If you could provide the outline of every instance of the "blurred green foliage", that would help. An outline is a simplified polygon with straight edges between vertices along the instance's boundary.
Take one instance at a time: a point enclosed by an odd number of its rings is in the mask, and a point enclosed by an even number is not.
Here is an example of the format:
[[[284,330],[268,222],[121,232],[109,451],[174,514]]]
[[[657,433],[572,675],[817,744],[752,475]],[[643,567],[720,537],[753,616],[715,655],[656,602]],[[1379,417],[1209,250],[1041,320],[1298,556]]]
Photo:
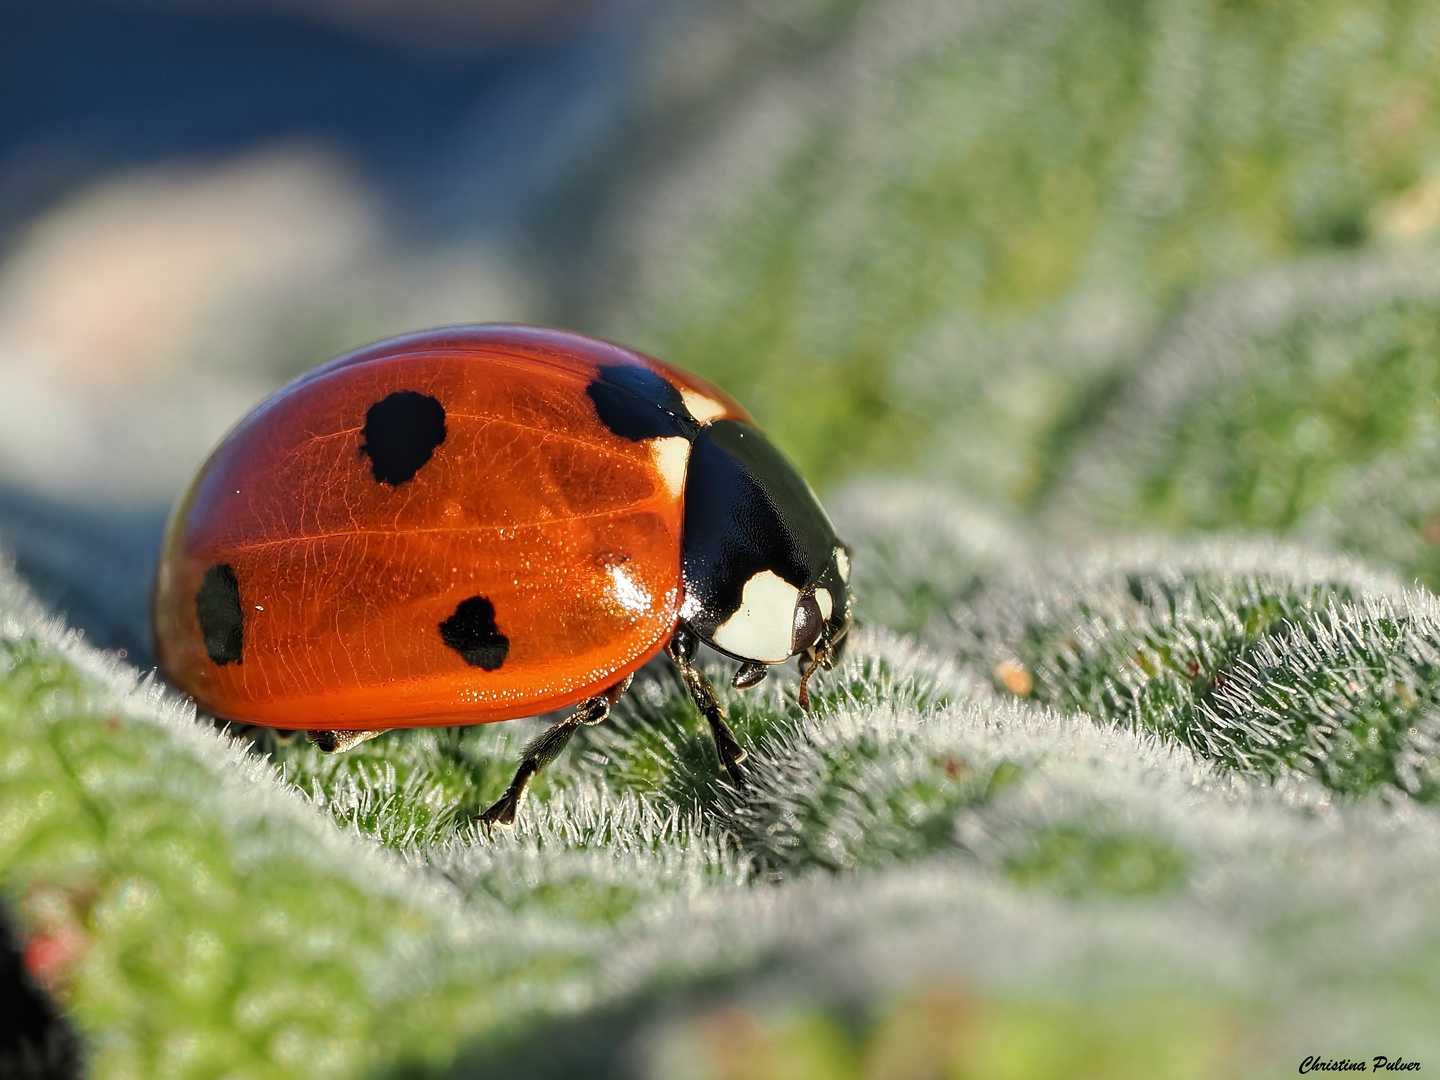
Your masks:
[[[1048,888],[1073,898],[1096,893],[1141,897],[1168,891],[1183,882],[1188,861],[1168,843],[1153,838],[1123,834],[1084,824],[1068,824],[1045,829],[1036,835],[1028,849],[1010,859],[1005,868],[1011,879],[1022,886]]]
[[[1386,301],[1344,318],[1310,309],[1236,346],[1245,360],[1228,379],[1204,382],[1162,417],[1144,456],[1131,467],[1108,470],[1098,515],[1112,526],[1268,531],[1293,535],[1359,554],[1434,586],[1440,585],[1440,373],[1440,302]]]
[[[905,3],[870,2],[838,22],[799,78],[789,69],[738,94],[743,119],[716,152],[732,151],[750,124],[756,145],[719,169],[726,188],[691,198],[657,261],[663,269],[627,319],[644,345],[731,388],[819,483],[853,472],[925,461],[936,449],[935,428],[958,426],[987,450],[959,463],[967,487],[1003,502],[1026,498],[1052,473],[1066,433],[1110,375],[1141,360],[1147,335],[1207,286],[1300,256],[1353,252],[1434,231],[1425,193],[1440,174],[1440,11],[1409,1],[1064,0],[1008,11],[957,10],[917,34]],[[1066,310],[1126,324],[1117,353],[1094,360],[1086,331],[1048,335]],[[1007,346],[1039,336],[1045,353],[996,370]],[[923,356],[920,375],[895,380]],[[783,124],[790,137],[781,142],[767,126]]]
[[[1170,528],[1249,528],[1287,532],[1329,499],[1343,473],[1382,454],[1408,451],[1427,432],[1440,430],[1440,309],[1412,302],[1384,306],[1338,326],[1314,317],[1299,320],[1257,344],[1244,377],[1224,383],[1180,414],[1164,454],[1142,482],[1134,520]]]
[[[951,989],[936,987],[892,1002],[882,1016],[857,1030],[853,1022],[820,1010],[761,1017],[734,1007],[707,1013],[672,1035],[663,1052],[674,1073],[702,1080],[905,1080],[941,1076],[958,1080],[1091,1080],[1179,1080],[1240,1075],[1234,1046],[1240,1026],[1234,1017],[1203,1003],[1158,999],[1135,999],[1079,1008],[1049,1004],[977,1000]]]

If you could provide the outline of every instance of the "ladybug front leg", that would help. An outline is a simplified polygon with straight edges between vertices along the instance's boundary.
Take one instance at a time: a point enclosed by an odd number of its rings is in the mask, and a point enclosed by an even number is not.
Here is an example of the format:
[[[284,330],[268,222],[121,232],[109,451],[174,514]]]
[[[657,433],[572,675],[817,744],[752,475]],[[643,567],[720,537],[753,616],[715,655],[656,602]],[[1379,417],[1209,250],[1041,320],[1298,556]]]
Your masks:
[[[677,631],[666,648],[667,654],[679,670],[697,708],[708,721],[720,761],[735,786],[743,788],[749,780],[742,766],[747,754],[726,722],[724,709],[708,679],[692,664],[698,652],[698,638],[688,630],[683,628]]]
[[[506,791],[496,803],[479,816],[479,820],[488,832],[494,825],[513,825],[517,811],[535,776],[561,753],[579,726],[589,726],[601,723],[608,717],[611,707],[624,694],[634,676],[628,676],[604,693],[581,702],[573,714],[541,733],[525,747],[521,764]]]

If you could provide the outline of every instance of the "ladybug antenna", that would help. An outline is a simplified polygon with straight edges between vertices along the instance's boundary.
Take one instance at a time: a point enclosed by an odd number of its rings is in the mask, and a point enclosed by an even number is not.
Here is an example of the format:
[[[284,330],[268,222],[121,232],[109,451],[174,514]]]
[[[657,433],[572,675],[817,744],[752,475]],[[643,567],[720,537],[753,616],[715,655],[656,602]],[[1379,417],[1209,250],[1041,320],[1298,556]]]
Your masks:
[[[809,680],[822,665],[824,657],[823,650],[808,652],[809,665],[802,671],[798,695],[798,702],[801,708],[808,711],[810,706],[808,687]]]

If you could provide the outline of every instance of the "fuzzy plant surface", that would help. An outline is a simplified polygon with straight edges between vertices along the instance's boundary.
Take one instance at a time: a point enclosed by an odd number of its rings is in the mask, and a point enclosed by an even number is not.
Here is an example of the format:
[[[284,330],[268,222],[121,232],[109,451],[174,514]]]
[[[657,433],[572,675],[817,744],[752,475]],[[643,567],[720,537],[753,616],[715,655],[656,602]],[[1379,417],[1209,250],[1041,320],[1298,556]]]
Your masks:
[[[1071,551],[1036,541],[920,483],[844,491],[833,504],[853,547],[862,611],[898,613],[913,637],[870,622],[803,711],[792,672],[723,699],[753,761],[750,786],[731,787],[677,678],[649,667],[607,724],[583,731],[537,785],[515,830],[485,834],[474,815],[501,791],[533,722],[393,733],[338,756],[272,734],[221,730],[140,672],[88,647],[5,576],[0,595],[0,886],[19,923],[27,966],[73,1018],[93,1077],[639,1076],[643,1077],[1268,1076],[1291,1072],[1306,1054],[1434,1058],[1440,943],[1440,818],[1432,804],[1440,787],[1440,600],[1357,564],[1281,545],[1155,543]],[[917,545],[914,516],[939,506],[953,511]]]

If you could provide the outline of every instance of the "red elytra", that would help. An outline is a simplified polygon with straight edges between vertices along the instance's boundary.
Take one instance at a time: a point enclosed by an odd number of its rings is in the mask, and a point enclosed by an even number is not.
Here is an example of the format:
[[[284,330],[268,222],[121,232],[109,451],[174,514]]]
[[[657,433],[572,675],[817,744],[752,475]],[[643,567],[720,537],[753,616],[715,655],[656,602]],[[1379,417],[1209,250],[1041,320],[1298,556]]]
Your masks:
[[[331,361],[272,396],[226,436],[177,506],[165,539],[154,599],[157,656],[170,679],[216,716],[265,726],[316,729],[366,729],[499,721],[559,709],[606,692],[660,651],[675,632],[683,596],[680,559],[686,448],[668,439],[625,439],[601,422],[587,390],[602,368],[645,368],[672,384],[695,416],[751,421],[743,409],[714,385],[648,356],[579,335],[531,327],[485,326],[430,331],[384,341]],[[444,402],[439,440],[432,447],[386,446],[376,410],[388,401],[401,415],[401,429],[426,428],[426,402]]]

